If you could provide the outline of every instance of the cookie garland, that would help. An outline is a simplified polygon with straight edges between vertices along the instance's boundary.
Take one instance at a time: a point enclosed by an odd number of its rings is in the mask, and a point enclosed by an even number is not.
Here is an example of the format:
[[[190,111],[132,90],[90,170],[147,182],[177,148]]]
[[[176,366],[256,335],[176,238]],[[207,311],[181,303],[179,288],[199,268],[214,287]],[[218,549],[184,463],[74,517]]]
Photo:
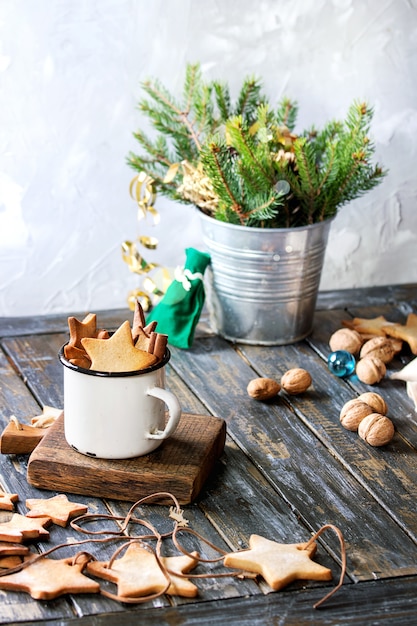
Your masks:
[[[201,578],[255,578],[259,575],[276,591],[296,579],[331,580],[332,571],[310,560],[317,548],[316,539],[327,530],[335,531],[339,539],[341,550],[341,573],[339,583],[312,607],[318,608],[342,586],[346,568],[346,551],[342,532],[333,524],[324,524],[307,542],[294,544],[282,544],[254,535],[250,537],[250,548],[231,553],[226,552],[189,527],[177,500],[172,493],[158,492],[145,497],[136,502],[124,517],[107,514],[93,514],[85,513],[71,520],[71,516],[81,505],[69,503],[63,494],[45,500],[43,507],[41,500],[36,500],[35,505],[40,511],[52,508],[56,514],[56,507],[60,500],[65,508],[64,514],[57,517],[62,526],[69,524],[75,530],[90,537],[70,544],[74,546],[82,546],[88,543],[122,542],[107,562],[98,562],[94,555],[84,550],[80,551],[73,557],[62,559],[48,559],[49,555],[61,548],[68,548],[68,543],[56,545],[41,554],[25,553],[22,562],[16,566],[0,570],[0,589],[25,591],[35,599],[49,600],[66,593],[99,593],[116,601],[133,604],[143,603],[165,594],[195,597],[199,590],[191,580]],[[141,505],[162,498],[170,500],[174,503],[169,509],[169,516],[173,521],[173,531],[162,533],[151,523],[134,515],[136,509]],[[268,543],[268,552],[280,551],[282,555],[289,553],[301,557],[301,564],[295,566],[291,561],[286,565],[279,564],[279,572],[274,574],[272,580],[267,572],[270,568],[270,553],[266,563],[256,555],[252,555],[254,544],[261,542]],[[177,535],[181,533],[189,533],[216,551],[221,556],[211,559],[204,559],[196,551],[188,552],[182,546]],[[200,563],[218,563],[237,571],[228,571],[192,574],[191,570]],[[106,529],[100,531],[87,529],[85,525],[98,520],[108,520],[119,524],[117,530]],[[100,587],[99,583],[84,575],[84,571],[96,577],[111,581],[117,585],[118,592],[114,594]],[[163,539],[170,538],[180,554],[176,556],[162,556]],[[129,582],[132,569],[145,567],[148,574],[132,586]],[[139,536],[132,536],[126,533],[128,525],[133,523],[147,529],[150,533]],[[15,513],[14,518],[19,517],[19,528],[24,526],[24,519],[30,524],[36,520]],[[53,524],[52,518],[41,517],[37,521],[40,526]],[[46,538],[46,534],[21,539],[41,539]],[[147,540],[157,540],[154,549]],[[239,563],[243,556],[245,565],[243,570]],[[11,522],[0,524],[0,530]],[[6,542],[16,540],[10,537]]]

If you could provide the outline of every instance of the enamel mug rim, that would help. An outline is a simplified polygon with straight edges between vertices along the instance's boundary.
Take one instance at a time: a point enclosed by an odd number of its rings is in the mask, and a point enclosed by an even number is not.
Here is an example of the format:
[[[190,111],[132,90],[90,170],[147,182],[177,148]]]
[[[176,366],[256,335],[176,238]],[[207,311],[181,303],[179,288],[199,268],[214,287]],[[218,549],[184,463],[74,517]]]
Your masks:
[[[66,342],[59,351],[59,359],[64,366],[74,371],[93,376],[115,378],[120,377],[135,376],[139,376],[150,373],[163,367],[170,361],[171,355],[170,351],[167,347],[163,358],[156,363],[146,368],[139,370],[133,370],[122,372],[110,372],[97,370],[93,370],[76,365],[70,362],[64,355],[64,349],[68,342]]]

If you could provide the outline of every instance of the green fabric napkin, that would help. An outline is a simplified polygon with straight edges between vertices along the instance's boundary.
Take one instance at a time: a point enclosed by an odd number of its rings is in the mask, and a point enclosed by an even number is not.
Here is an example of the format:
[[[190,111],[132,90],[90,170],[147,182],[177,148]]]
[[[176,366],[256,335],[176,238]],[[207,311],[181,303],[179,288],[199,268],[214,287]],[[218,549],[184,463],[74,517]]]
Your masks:
[[[147,324],[152,321],[157,321],[157,332],[168,335],[168,343],[180,348],[190,348],[193,342],[195,329],[199,319],[205,298],[203,276],[206,268],[209,264],[211,259],[210,255],[192,248],[185,249],[186,259],[184,267],[176,270],[174,279],[161,300],[145,319]]]

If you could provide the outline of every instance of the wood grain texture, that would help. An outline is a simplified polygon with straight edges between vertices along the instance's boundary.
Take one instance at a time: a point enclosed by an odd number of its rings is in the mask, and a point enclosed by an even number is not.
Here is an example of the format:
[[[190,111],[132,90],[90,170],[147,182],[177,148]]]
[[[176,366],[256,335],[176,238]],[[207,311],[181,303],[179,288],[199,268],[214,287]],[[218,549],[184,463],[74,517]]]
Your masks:
[[[22,424],[17,427],[14,422],[9,422],[0,437],[0,454],[27,454],[33,451],[43,438],[46,433],[46,429],[42,428],[36,428],[30,425]]]
[[[67,444],[64,433],[64,418],[59,418],[30,456],[27,472],[28,483],[40,488],[99,497],[126,500],[133,503],[143,497],[162,491],[173,493],[181,504],[190,503],[196,498],[224,448],[226,428],[224,420],[210,416],[183,414],[174,435],[162,443],[158,449],[150,454],[132,459],[110,460],[97,459],[78,453]]]
[[[293,407],[294,399],[280,396],[266,403],[257,402],[247,396],[246,387],[250,379],[262,374],[262,369],[268,361],[268,354],[274,354],[275,374],[285,371],[288,364],[307,366],[314,379],[323,368],[322,362],[317,362],[314,354],[302,345],[295,347],[255,348],[262,354],[260,366],[255,370],[220,338],[216,337],[202,341],[189,352],[175,351],[172,361],[175,369],[180,376],[188,376],[194,393],[206,399],[207,405],[213,414],[221,413],[226,420],[229,434],[278,492],[310,527],[317,529],[324,523],[332,523],[344,529],[349,549],[348,573],[355,581],[417,572],[417,546],[398,527],[391,514],[379,506],[369,492],[333,453],[326,452],[326,446],[317,435],[316,429],[312,429],[302,420]],[[344,396],[348,399],[350,393],[344,382],[327,374],[326,397],[337,401]],[[313,389],[306,397],[315,402],[317,413],[330,411],[333,421],[335,413],[333,406],[321,409],[323,397]],[[408,516],[411,530],[416,531],[416,520],[411,510]],[[326,542],[333,554],[337,554],[337,545],[330,537]],[[362,523],[346,524],[347,519],[360,519]],[[239,347],[239,352],[250,353],[248,348]],[[291,356],[285,362],[283,355],[288,351]],[[375,533],[369,534],[369,528],[373,528]],[[382,559],[385,568],[379,567]],[[333,422],[329,420],[333,431]]]
[[[99,626],[125,624],[237,624],[245,626],[327,624],[336,626],[354,624],[414,625],[417,620],[417,528],[416,483],[417,415],[402,382],[385,379],[375,387],[364,385],[356,379],[342,380],[330,375],[326,365],[330,335],[339,328],[343,319],[384,315],[388,320],[403,323],[410,311],[417,312],[417,285],[400,285],[320,294],[312,335],[295,345],[264,348],[231,344],[212,334],[204,313],[192,349],[185,351],[173,348],[167,372],[167,387],[176,393],[186,413],[224,417],[228,427],[224,448],[193,502],[182,505],[191,528],[213,543],[213,547],[198,536],[183,534],[180,542],[189,551],[196,549],[206,558],[215,558],[222,551],[245,549],[252,533],[281,542],[303,541],[327,522],[337,524],[346,540],[348,566],[343,588],[317,612],[311,607],[335,584],[340,572],[340,550],[335,533],[327,532],[320,537],[316,560],[332,570],[334,582],[297,581],[281,592],[269,593],[263,580],[212,577],[195,581],[200,590],[196,600],[163,597],[139,606],[126,606],[100,596],[69,596],[39,604],[23,593],[0,592],[0,624],[29,624],[35,622]],[[39,413],[44,404],[63,408],[63,372],[56,353],[68,337],[67,315],[0,320],[0,426],[4,429],[13,413],[23,423]],[[391,444],[380,449],[372,448],[339,425],[339,410],[346,401],[368,389],[379,392],[385,399],[397,431]],[[262,375],[277,379],[288,368],[301,366],[309,370],[314,381],[307,393],[291,397],[283,392],[269,402],[256,402],[245,393],[249,379]],[[21,497],[15,510],[25,515],[25,498],[51,497],[51,491],[27,483],[28,455],[0,454],[0,487]],[[113,498],[118,477],[107,471],[108,497],[81,494],[69,498],[87,504],[90,511],[125,516],[135,498],[121,500]],[[41,551],[59,542],[65,545],[56,557],[70,556],[80,549],[72,544],[81,537],[74,529],[51,527],[51,542],[32,546]],[[137,514],[165,532],[173,528],[163,505],[142,505]],[[124,309],[98,313],[99,326],[114,329],[132,315]],[[101,561],[111,557],[113,545],[87,546]],[[389,370],[399,369],[413,357],[405,349],[389,366]],[[216,573],[222,566],[208,562],[195,570]],[[74,481],[75,465],[68,463],[66,481]],[[104,530],[109,522],[97,521],[97,529]],[[167,544],[165,548],[170,553],[175,547]],[[0,520],[10,514],[0,511]]]

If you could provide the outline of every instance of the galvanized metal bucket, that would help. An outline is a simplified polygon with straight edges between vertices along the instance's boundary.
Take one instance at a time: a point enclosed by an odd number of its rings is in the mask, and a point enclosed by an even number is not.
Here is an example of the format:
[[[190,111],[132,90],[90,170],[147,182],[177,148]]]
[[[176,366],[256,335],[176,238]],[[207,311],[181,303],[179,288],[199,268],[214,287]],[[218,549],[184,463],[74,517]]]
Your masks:
[[[203,240],[211,256],[211,265],[206,272],[206,299],[210,314],[210,324],[216,333],[232,341],[260,345],[282,345],[296,342],[306,337],[312,330],[316,302],[331,220],[304,227],[281,229],[265,229],[231,225],[212,218],[201,213]]]

